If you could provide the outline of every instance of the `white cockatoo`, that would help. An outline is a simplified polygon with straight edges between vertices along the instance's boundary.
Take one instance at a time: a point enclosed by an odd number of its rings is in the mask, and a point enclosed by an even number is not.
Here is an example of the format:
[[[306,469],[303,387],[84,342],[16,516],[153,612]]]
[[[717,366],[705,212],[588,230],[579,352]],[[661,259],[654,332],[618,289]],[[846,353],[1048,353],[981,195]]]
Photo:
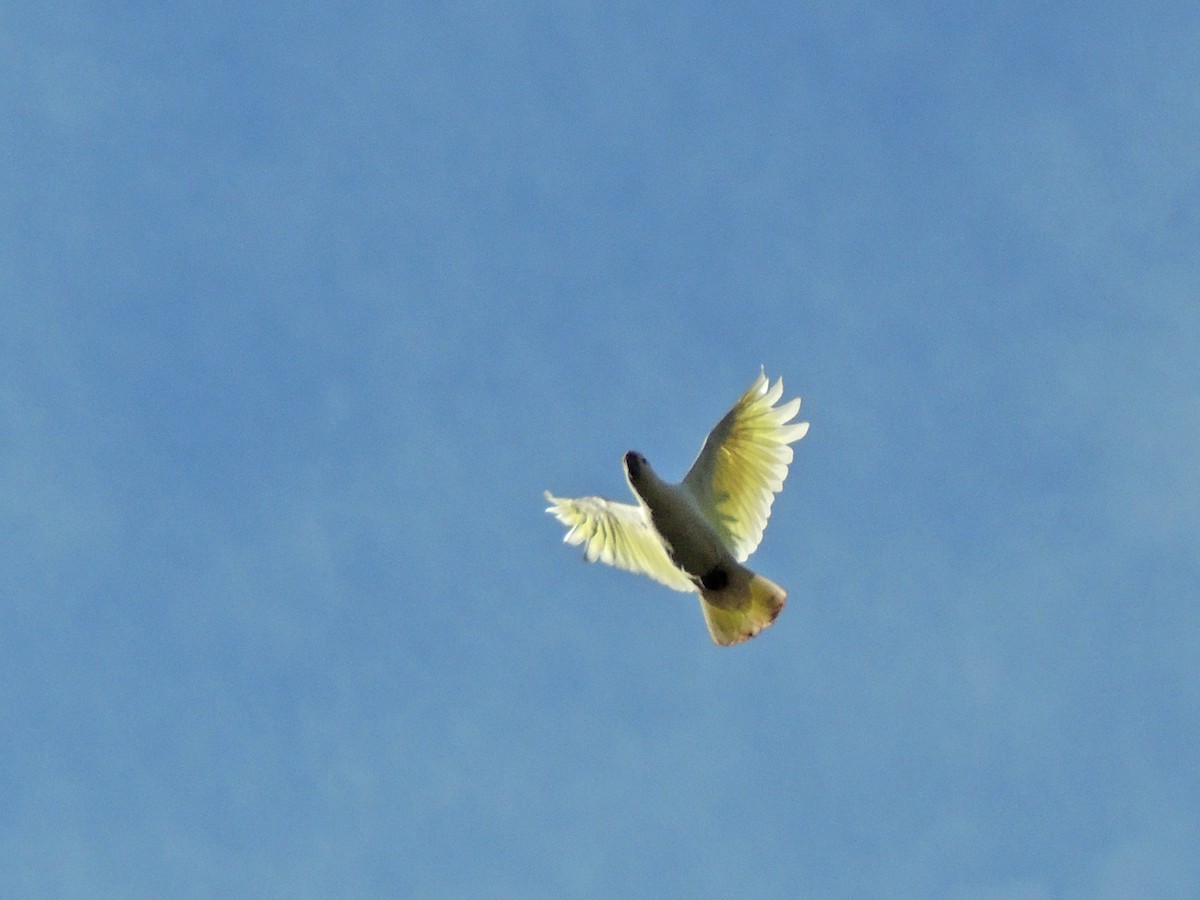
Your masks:
[[[599,497],[557,498],[547,491],[548,511],[570,529],[563,540],[572,545],[583,544],[585,558],[648,576],[676,590],[699,593],[703,613],[714,643],[728,646],[749,639],[773,622],[785,604],[787,594],[780,586],[741,565],[759,546],[776,492],[781,490],[793,457],[790,444],[803,438],[810,423],[790,423],[800,409],[799,397],[775,407],[783,392],[782,378],[771,384],[762,370],[757,379],[710,433],[682,483],[672,485],[659,478],[642,455],[630,450],[623,458],[625,474],[638,505],[610,501]]]

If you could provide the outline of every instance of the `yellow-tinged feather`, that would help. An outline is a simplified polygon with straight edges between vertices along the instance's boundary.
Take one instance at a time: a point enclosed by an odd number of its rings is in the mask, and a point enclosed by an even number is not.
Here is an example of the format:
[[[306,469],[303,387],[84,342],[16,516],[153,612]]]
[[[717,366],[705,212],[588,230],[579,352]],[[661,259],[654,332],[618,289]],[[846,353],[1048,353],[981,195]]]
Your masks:
[[[757,548],[769,517],[775,494],[782,489],[793,454],[789,444],[802,438],[807,431],[808,423],[787,424],[800,412],[800,397],[777,407],[773,406],[782,396],[782,378],[771,384],[761,370],[760,375],[711,432],[682,484],[693,493],[699,507],[738,561],[743,561]]]

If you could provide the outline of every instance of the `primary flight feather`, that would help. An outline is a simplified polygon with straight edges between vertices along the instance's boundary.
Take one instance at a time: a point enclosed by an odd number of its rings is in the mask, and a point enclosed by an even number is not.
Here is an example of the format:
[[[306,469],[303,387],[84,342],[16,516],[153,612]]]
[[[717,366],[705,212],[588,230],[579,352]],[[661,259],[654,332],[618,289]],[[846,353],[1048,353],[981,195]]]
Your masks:
[[[714,643],[725,645],[743,642],[771,624],[782,610],[787,594],[781,587],[741,565],[759,546],[776,493],[781,490],[794,454],[790,445],[805,436],[809,422],[792,423],[801,405],[799,397],[777,406],[783,391],[782,378],[772,384],[761,370],[758,378],[710,432],[696,460],[679,485],[661,481],[642,455],[631,450],[622,459],[628,484],[639,503],[635,505],[591,497],[566,499],[544,494],[551,505],[547,510],[569,529],[563,540],[572,545],[583,544],[585,557],[652,578],[676,590],[699,593],[704,616]]]

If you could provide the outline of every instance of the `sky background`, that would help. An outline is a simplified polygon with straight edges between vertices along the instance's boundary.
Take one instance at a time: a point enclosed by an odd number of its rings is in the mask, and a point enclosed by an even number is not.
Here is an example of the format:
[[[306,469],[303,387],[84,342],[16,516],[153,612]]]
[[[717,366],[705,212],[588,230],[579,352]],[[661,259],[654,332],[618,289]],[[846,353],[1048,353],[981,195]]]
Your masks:
[[[0,894],[5,896],[818,897],[1115,898],[1200,896],[1200,51],[1196,4],[656,3],[268,3],[8,3],[0,11]],[[790,591],[784,615],[756,640],[728,650],[711,645],[695,598],[582,559],[544,508],[542,491],[627,497],[620,456],[636,447],[668,478],[681,477],[710,428],[764,365],[811,423],[753,566]]]

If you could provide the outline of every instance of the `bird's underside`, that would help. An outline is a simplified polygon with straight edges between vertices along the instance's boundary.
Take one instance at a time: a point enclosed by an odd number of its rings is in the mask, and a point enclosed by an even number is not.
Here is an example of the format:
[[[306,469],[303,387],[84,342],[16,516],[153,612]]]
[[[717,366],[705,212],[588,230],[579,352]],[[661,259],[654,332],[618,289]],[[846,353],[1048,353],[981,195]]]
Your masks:
[[[782,394],[782,380],[771,385],[763,372],[710,433],[683,481],[675,485],[662,481],[639,453],[628,452],[623,459],[626,477],[637,504],[622,503],[597,497],[559,498],[547,493],[548,511],[568,527],[565,542],[583,546],[585,558],[648,576],[676,590],[697,592],[711,636],[716,643],[725,645],[743,642],[774,622],[786,601],[786,592],[778,585],[741,565],[760,543],[776,492],[782,488],[793,453],[789,445],[805,436],[808,422],[790,423],[801,407],[799,397],[775,407]]]

